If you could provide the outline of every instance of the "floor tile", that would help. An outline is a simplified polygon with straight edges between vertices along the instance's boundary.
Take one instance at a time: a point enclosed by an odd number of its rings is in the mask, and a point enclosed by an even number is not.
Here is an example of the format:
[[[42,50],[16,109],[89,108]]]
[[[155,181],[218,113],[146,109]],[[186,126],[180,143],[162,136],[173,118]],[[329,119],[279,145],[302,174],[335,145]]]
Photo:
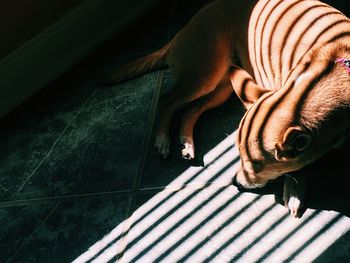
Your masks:
[[[19,207],[1,208],[0,211],[0,261],[5,262],[11,258],[30,238],[33,232],[39,228],[57,208],[57,205],[51,204],[52,205],[47,205],[29,206]]]
[[[350,240],[350,232],[348,232],[342,236],[325,251],[313,262],[317,263],[338,262],[348,262],[350,257],[349,252],[350,246],[349,248]]]
[[[58,81],[51,87],[40,92],[16,110],[4,118],[0,120],[0,132],[2,140],[0,142],[0,199],[5,200],[11,197],[15,190],[25,179],[30,174],[34,171],[50,150],[50,149],[62,132],[70,123],[75,117],[79,109],[88,98],[93,90],[93,85],[79,82],[76,78],[69,75],[64,80],[67,82]]]
[[[37,226],[29,238],[19,246],[15,252],[11,253],[12,262],[71,262],[79,258],[80,262],[89,258],[92,259],[99,251],[108,238],[107,246],[122,240],[123,222],[126,218],[130,200],[129,196],[122,195],[108,198],[100,198],[67,202],[60,203],[46,220]]]
[[[43,120],[41,132],[33,133],[30,127],[14,133],[7,136],[7,140],[2,142],[1,175],[0,184],[4,191],[1,191],[1,200],[34,198],[115,190],[130,189],[133,182],[141,155],[140,149],[143,139],[154,89],[158,73],[153,73],[125,83],[111,87],[98,88],[93,93],[79,109],[73,113],[63,111],[54,116],[59,124],[55,126],[53,120],[45,121],[45,116],[40,116]],[[69,121],[62,125],[60,119],[63,114],[71,116]]]

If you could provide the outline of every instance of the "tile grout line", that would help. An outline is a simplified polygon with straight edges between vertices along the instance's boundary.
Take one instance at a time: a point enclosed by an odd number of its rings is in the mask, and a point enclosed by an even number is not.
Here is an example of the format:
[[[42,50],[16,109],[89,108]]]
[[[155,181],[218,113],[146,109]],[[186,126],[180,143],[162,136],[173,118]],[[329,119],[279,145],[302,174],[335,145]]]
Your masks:
[[[52,202],[61,202],[65,201],[81,199],[86,198],[91,198],[103,196],[108,195],[115,195],[133,193],[133,195],[137,192],[140,184],[141,178],[143,172],[143,168],[148,150],[151,134],[155,117],[158,101],[159,101],[160,91],[164,73],[163,71],[159,71],[156,77],[155,83],[155,87],[151,103],[151,107],[148,116],[146,124],[146,130],[142,144],[143,145],[142,154],[136,174],[134,183],[132,189],[113,191],[93,193],[81,194],[75,195],[59,196],[29,199],[0,201],[0,208],[6,208],[22,206],[37,205],[46,204]],[[96,91],[95,89],[83,105],[78,111],[77,115],[79,115],[81,111]],[[64,129],[62,133],[67,129],[76,118],[76,115]],[[130,205],[127,216],[131,216],[129,210],[133,210]],[[47,155],[44,159],[44,161],[51,151],[51,149]],[[51,148],[53,148],[56,144],[55,143]],[[19,191],[17,189],[16,193]]]
[[[12,256],[11,258],[7,259],[6,263],[15,262],[13,261],[18,254],[27,244],[33,237],[38,230],[43,224],[47,222],[47,221],[53,214],[56,210],[61,204],[59,201],[53,208],[52,208],[48,214],[40,223],[33,231],[23,242],[22,244],[16,251]]]
[[[0,209],[2,208],[6,208],[24,206],[36,205],[47,204],[53,202],[63,202],[72,200],[76,200],[88,198],[92,198],[109,196],[126,194],[131,193],[131,190],[127,189],[125,190],[124,190],[100,192],[81,194],[71,195],[57,196],[38,198],[28,199],[14,200],[0,201]]]
[[[54,148],[64,133],[73,123],[85,107],[96,92],[97,89],[94,89],[87,99],[83,104],[78,110],[77,113],[71,120],[66,127],[65,127],[47,153],[39,164],[30,175],[22,184],[12,196],[12,197],[16,195],[24,186],[28,181],[41,166],[46,159],[50,156]],[[62,203],[63,202],[58,202],[50,211],[48,214],[40,223],[34,230],[22,243],[22,244],[11,257],[12,258],[7,259],[7,263],[13,262],[13,261],[20,251],[26,246],[30,239],[34,238],[33,237],[41,226],[49,220],[49,219],[57,209]]]
[[[129,228],[131,224],[129,218],[136,204],[137,191],[139,190],[145,162],[146,160],[153,127],[154,122],[158,103],[159,99],[160,91],[164,73],[163,71],[158,71],[155,83],[155,88],[153,93],[150,111],[147,119],[146,126],[146,130],[144,134],[142,145],[142,152],[132,189],[133,190],[118,191],[114,191],[102,193],[98,193],[81,195],[76,195],[68,196],[64,197],[46,198],[35,200],[24,200],[0,202],[0,207],[8,205],[7,207],[16,204],[16,206],[25,204],[29,205],[33,204],[33,201],[47,201],[57,199],[56,201],[59,201],[44,219],[26,240],[22,244],[12,257],[10,258],[8,262],[11,262],[33,236],[36,232],[51,216],[63,200],[64,201],[67,199],[75,199],[83,197],[94,197],[100,195],[111,194],[132,193],[131,201],[127,211],[126,220],[126,226],[123,231],[122,242],[126,245],[126,235]],[[82,108],[86,105],[90,98],[84,103]],[[69,126],[75,120],[74,117]]]
[[[58,143],[65,132],[73,123],[77,118],[93,96],[96,92],[97,88],[93,90],[93,91],[88,97],[81,107],[77,110],[75,115],[65,127],[51,146],[48,151],[45,155],[44,157],[35,168],[25,179],[16,191],[12,194],[11,199],[17,195],[23,188],[36,172],[42,165],[51,154]]]
[[[140,189],[141,182],[144,169],[151,139],[154,122],[156,117],[156,113],[159,100],[160,92],[164,75],[164,71],[158,71],[155,83],[155,87],[152,99],[151,106],[148,116],[147,120],[146,129],[143,140],[142,144],[141,157],[139,161],[139,165],[138,165],[134,182],[132,190],[133,196],[133,200],[137,195],[137,194]],[[130,205],[130,209],[134,209],[135,204]],[[128,216],[131,216],[132,211],[128,211]]]
[[[148,152],[151,139],[152,132],[156,114],[157,107],[159,99],[160,93],[164,72],[165,71],[158,71],[155,83],[155,88],[152,99],[151,106],[146,125],[146,129],[142,144],[141,155],[137,169],[135,178],[132,189],[133,199],[135,199],[139,190],[140,190],[141,181]],[[128,218],[132,214],[131,210],[134,208],[136,200],[132,200],[130,207],[129,205]]]
[[[38,198],[28,199],[14,200],[0,201],[0,209],[5,208],[19,207],[24,206],[41,205],[60,202],[73,201],[85,199],[98,198],[110,196],[116,196],[121,195],[132,194],[134,190],[126,189],[124,190],[110,191],[89,193],[72,195],[57,196]],[[199,189],[207,186],[207,184],[192,184],[186,185],[173,186],[167,187],[163,186],[157,187],[153,187],[139,188],[137,191],[137,196],[142,195],[153,193],[157,193],[162,191],[177,192],[185,187],[193,189]],[[230,183],[218,183],[214,182],[209,184],[218,187],[225,187]]]
[[[132,188],[131,195],[132,193],[131,199],[126,216],[124,223],[121,240],[121,252],[122,252],[117,260],[118,262],[122,258],[125,251],[124,250],[127,244],[127,235],[130,228],[132,224],[132,220],[130,218],[136,206],[137,198],[140,187],[145,164],[149,148],[153,127],[156,115],[156,112],[160,94],[164,73],[163,69],[157,73],[153,95],[151,105],[146,124],[146,130],[143,138],[141,154],[134,181]]]

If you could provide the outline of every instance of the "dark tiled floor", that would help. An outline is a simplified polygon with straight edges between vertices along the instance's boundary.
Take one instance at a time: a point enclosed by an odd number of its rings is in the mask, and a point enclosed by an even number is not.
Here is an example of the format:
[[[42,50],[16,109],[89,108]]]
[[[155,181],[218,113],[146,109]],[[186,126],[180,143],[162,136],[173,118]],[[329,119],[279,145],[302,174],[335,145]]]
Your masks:
[[[112,87],[101,87],[96,79],[109,71],[121,61],[164,43],[204,1],[195,1],[189,5],[184,1],[173,5],[174,9],[161,7],[131,28],[128,32],[140,32],[138,42],[127,34],[121,34],[4,119],[0,121],[0,223],[0,262],[103,262],[120,259],[124,262],[178,261],[199,262],[203,261],[224,262],[231,260],[245,262],[261,261],[280,262],[294,258],[297,263],[316,259],[320,262],[345,261],[349,259],[350,199],[348,188],[348,145],[324,157],[320,162],[305,170],[310,178],[308,208],[301,220],[292,219],[284,207],[276,203],[272,193],[282,191],[280,183],[260,193],[240,193],[229,183],[237,165],[238,155],[234,145],[233,134],[243,113],[241,105],[234,98],[222,107],[205,114],[196,127],[196,160],[190,163],[181,159],[175,131],[173,138],[174,145],[171,157],[167,162],[157,157],[153,149],[154,131],[157,124],[155,109],[158,103],[158,91],[164,92],[171,87],[171,75],[169,71],[158,71]]]
[[[0,245],[1,251],[1,262],[11,261],[16,262],[70,262],[88,249],[90,245],[100,239],[118,225],[122,228],[122,223],[127,215],[130,199],[129,195],[120,195],[118,196],[74,201],[70,201],[44,206],[28,206],[17,208],[10,208],[2,209],[1,221],[6,223],[1,225],[1,232],[4,236]],[[11,221],[7,220],[11,217]]]
[[[40,125],[44,131],[30,133],[31,141],[24,134],[10,136],[11,143],[4,154],[7,158],[3,159],[1,165],[6,171],[1,183],[4,188],[8,189],[2,199],[23,199],[78,194],[106,191],[117,189],[123,190],[131,188],[141,156],[142,152],[129,149],[137,149],[142,143],[147,123],[148,114],[152,99],[152,95],[156,80],[158,74],[154,74],[123,85],[115,89],[100,88],[98,91],[94,91],[85,101],[83,105],[73,112],[58,112],[50,118],[50,123],[44,123]],[[17,178],[17,181],[7,182],[6,177],[11,176]],[[62,115],[72,116],[70,120],[62,120]],[[134,130],[132,137],[127,131]],[[65,125],[52,125],[52,123],[61,123]],[[77,181],[83,182],[77,185]]]
[[[32,206],[16,207],[2,208],[0,211],[0,217],[2,223],[0,229],[1,229],[0,260],[4,262],[14,256],[32,236],[39,226],[46,222],[46,221],[51,215],[53,211],[57,209],[57,204],[52,204],[44,206]]]
[[[6,146],[1,148],[1,182],[1,222],[8,222],[0,226],[2,235],[0,243],[2,262],[12,259],[16,262],[48,262],[48,255],[53,256],[51,262],[68,262],[81,253],[91,244],[122,222],[128,214],[130,195],[117,194],[124,190],[131,191],[139,168],[143,153],[141,149],[147,124],[149,108],[152,103],[152,93],[156,87],[158,72],[118,87],[118,89],[100,89],[91,93],[79,107],[71,107],[65,110],[59,109],[57,113],[49,117],[45,114],[39,115],[43,122],[32,128],[30,120],[13,134],[7,133],[7,140],[1,142]],[[17,204],[26,206],[10,207]],[[77,244],[72,251],[72,244]]]

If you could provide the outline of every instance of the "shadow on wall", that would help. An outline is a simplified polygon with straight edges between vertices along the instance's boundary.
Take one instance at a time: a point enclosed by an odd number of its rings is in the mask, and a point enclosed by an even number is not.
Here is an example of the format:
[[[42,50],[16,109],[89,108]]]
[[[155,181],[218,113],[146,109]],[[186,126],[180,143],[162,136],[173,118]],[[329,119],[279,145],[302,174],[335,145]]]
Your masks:
[[[68,12],[74,9],[79,4],[85,0],[55,0],[51,1],[39,0],[28,0],[24,1],[20,0],[14,0],[12,1],[2,1],[0,12],[0,31],[7,38],[2,41],[0,49],[0,59],[3,58],[34,36],[42,31],[62,17]]]

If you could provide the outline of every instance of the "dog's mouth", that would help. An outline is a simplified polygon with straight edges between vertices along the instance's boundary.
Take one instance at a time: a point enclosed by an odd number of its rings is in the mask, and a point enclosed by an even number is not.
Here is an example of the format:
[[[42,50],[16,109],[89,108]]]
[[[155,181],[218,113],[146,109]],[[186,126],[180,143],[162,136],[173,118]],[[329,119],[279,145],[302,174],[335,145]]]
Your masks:
[[[232,178],[232,184],[238,188],[238,190],[246,190],[247,188],[242,185],[242,184],[237,181],[237,175],[233,175],[235,176]]]
[[[265,186],[267,182],[260,182],[254,181],[249,180],[249,176],[242,172],[243,171],[238,171],[234,176],[232,180],[232,184],[238,188],[240,190],[247,190],[251,189],[262,188]]]
[[[284,173],[267,173],[266,171],[262,174],[256,174],[250,173],[246,171],[241,168],[239,168],[235,174],[232,179],[232,184],[237,187],[239,191],[257,192],[261,192],[261,190],[269,192],[270,190],[274,189],[279,186],[284,179]]]

